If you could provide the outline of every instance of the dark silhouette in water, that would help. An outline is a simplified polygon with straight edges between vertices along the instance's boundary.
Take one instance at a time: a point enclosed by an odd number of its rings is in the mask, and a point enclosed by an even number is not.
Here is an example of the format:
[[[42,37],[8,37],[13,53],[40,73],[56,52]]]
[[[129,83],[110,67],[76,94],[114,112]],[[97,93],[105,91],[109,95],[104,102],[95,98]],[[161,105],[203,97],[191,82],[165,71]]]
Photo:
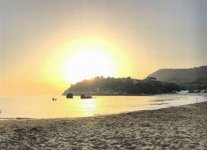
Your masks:
[[[57,101],[57,98],[53,97],[52,100],[53,101]]]
[[[83,99],[91,99],[92,97],[92,96],[81,94],[80,98]]]
[[[73,94],[72,93],[68,93],[66,96],[66,98],[73,98]]]

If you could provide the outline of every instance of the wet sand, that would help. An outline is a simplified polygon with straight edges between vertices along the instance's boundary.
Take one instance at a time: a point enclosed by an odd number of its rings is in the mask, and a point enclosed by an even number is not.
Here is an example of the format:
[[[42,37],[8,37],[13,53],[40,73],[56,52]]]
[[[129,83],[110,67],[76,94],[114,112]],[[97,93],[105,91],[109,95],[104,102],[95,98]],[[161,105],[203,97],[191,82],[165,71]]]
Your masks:
[[[93,117],[74,119],[46,119],[38,120],[34,119],[0,120],[0,149],[18,149],[22,150],[27,149],[33,150],[65,149],[130,149],[160,149],[198,149],[207,150],[207,102],[177,107],[166,108],[158,110],[144,111],[128,113],[116,115],[97,117]]]

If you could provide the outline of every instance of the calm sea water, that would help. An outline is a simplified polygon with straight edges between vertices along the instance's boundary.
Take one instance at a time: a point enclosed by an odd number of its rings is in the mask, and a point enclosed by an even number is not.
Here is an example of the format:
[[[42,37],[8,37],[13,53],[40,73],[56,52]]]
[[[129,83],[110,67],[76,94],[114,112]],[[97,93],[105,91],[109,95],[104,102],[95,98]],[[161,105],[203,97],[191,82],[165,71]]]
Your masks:
[[[142,110],[149,110],[163,108],[172,106],[176,106],[195,103],[200,102],[207,101],[207,97],[200,96],[196,95],[158,95],[154,96],[97,96],[92,99],[80,99],[79,97],[75,97],[72,99],[67,99],[62,96],[57,96],[57,101],[52,101],[52,96],[32,96],[5,98],[0,98],[0,118],[59,118],[63,118],[67,117],[71,118],[76,117],[82,117],[99,115],[114,114],[118,113],[135,111]]]

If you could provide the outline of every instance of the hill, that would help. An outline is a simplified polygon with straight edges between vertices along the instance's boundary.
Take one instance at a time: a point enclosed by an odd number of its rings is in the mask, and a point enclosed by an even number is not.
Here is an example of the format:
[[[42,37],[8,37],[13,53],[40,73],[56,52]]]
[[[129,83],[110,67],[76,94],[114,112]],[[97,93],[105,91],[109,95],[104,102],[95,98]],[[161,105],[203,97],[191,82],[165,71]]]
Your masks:
[[[154,77],[158,80],[164,82],[170,82],[178,84],[186,87],[192,90],[201,89],[199,90],[207,88],[207,66],[200,66],[202,67],[198,67],[186,69],[161,69],[149,75],[148,77]]]
[[[131,79],[130,77],[126,78],[110,78],[96,77],[96,78],[89,80],[85,80],[74,85],[73,85],[64,92],[63,95],[65,95],[68,93],[72,93],[76,95],[84,94],[95,95],[146,95],[157,94],[168,93],[172,93],[181,89],[181,87],[173,83],[167,83],[158,81],[144,80]]]

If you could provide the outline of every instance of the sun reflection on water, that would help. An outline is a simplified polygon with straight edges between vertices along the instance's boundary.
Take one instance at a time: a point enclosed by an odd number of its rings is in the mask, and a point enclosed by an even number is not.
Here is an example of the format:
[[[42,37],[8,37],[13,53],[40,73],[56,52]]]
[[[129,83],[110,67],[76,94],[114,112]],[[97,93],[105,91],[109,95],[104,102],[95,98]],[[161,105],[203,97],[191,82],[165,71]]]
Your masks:
[[[114,114],[132,111],[144,110],[148,110],[168,107],[171,106],[176,106],[194,103],[197,101],[201,102],[206,101],[206,97],[189,95],[158,95],[154,96],[97,96],[92,99],[82,99],[78,96],[76,96],[72,99],[67,99],[64,97],[57,97],[57,101],[52,101],[51,96],[47,96],[37,97],[31,96],[15,98],[0,99],[0,107],[1,111],[0,118],[17,118],[15,117],[22,118],[69,118],[86,117],[98,115]]]
[[[61,111],[59,111],[64,113],[62,114],[68,114],[69,117],[80,117],[95,116],[93,115],[97,114],[97,101],[94,99],[81,99],[78,97],[74,97],[74,99],[68,100],[69,99],[64,99],[62,102],[61,106],[60,107]]]
[[[82,115],[86,116],[90,116],[95,114],[96,110],[96,101],[95,101],[92,99],[88,99],[86,100],[80,100],[79,106],[79,110],[81,110]]]

